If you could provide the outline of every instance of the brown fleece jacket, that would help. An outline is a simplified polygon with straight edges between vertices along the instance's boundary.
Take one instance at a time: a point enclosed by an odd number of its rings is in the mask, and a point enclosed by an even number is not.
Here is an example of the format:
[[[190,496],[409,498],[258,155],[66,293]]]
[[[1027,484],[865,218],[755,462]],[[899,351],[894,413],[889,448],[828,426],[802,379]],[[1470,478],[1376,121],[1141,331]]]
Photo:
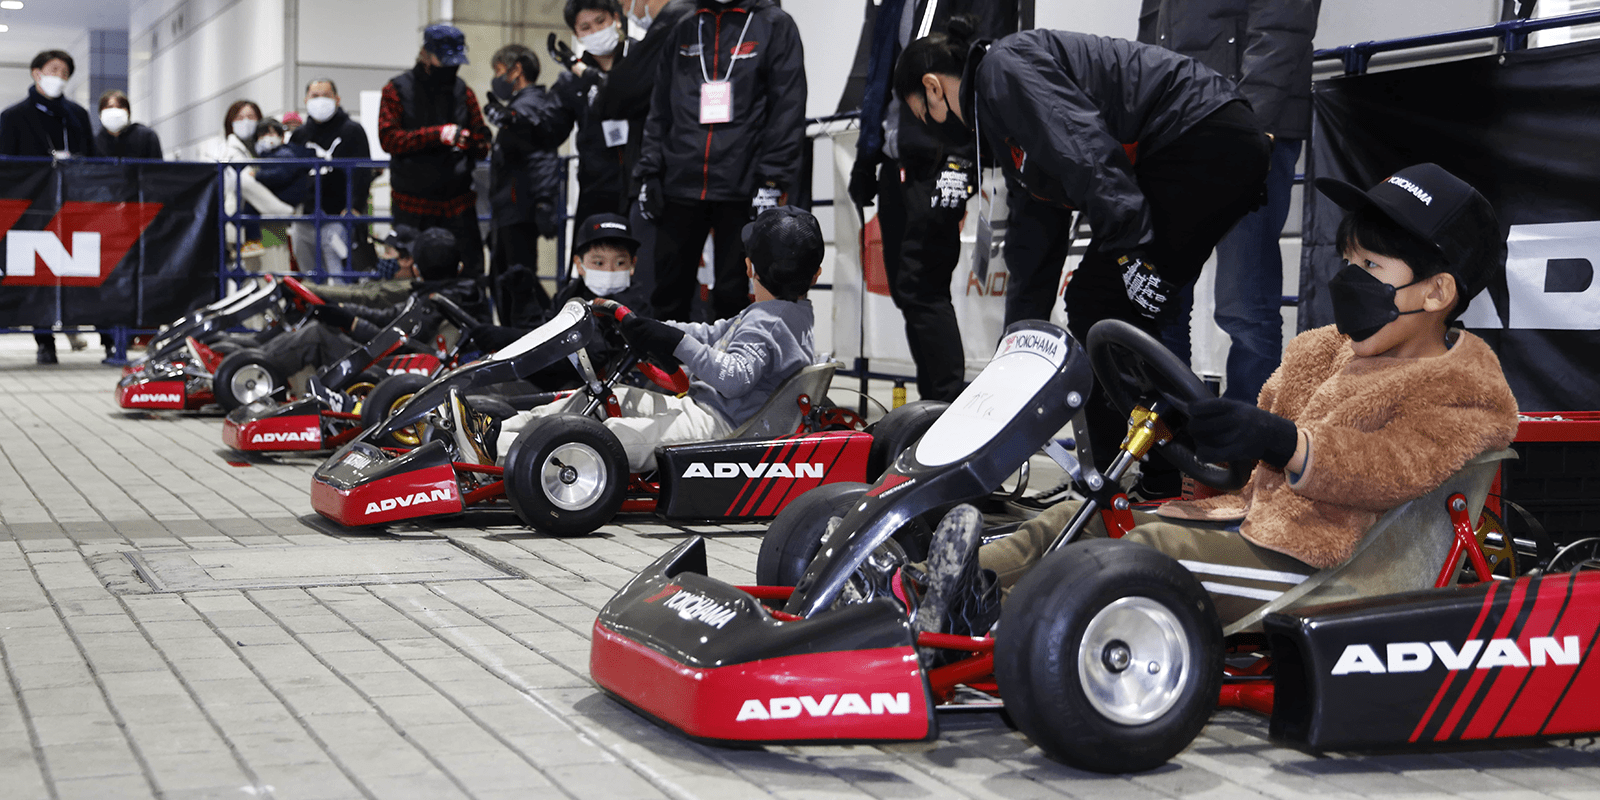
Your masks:
[[[1284,471],[1259,463],[1242,492],[1197,501],[1168,503],[1159,512],[1164,516],[1188,519],[1222,520],[1243,518],[1240,533],[1254,543],[1318,567],[1333,567],[1347,560],[1366,531],[1385,511],[1431,491],[1480,452],[1507,447],[1517,431],[1517,408],[1496,356],[1481,339],[1463,330],[1446,354],[1428,358],[1355,357],[1346,337],[1330,326],[1305,332],[1289,342],[1282,364],[1262,388],[1258,406],[1295,422],[1308,437],[1310,450],[1305,471],[1294,481]]]

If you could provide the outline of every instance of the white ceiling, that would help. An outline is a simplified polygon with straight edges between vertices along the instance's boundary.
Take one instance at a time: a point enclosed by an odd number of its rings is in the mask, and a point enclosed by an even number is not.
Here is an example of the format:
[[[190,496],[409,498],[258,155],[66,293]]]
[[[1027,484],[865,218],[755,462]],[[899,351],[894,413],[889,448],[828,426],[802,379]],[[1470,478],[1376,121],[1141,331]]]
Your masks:
[[[55,48],[70,48],[84,40],[88,29],[126,29],[129,17],[129,0],[24,0],[24,8],[17,10],[0,9],[0,24],[8,25],[9,31],[0,34],[0,63],[27,64],[38,51]],[[74,52],[74,57],[80,59],[88,54]]]

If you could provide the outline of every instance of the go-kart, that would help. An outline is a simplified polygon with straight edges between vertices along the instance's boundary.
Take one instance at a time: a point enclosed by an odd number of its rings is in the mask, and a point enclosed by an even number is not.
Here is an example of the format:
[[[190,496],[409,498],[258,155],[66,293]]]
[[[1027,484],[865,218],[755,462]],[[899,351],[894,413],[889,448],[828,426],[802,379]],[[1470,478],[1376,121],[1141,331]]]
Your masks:
[[[393,387],[406,384],[391,382],[383,395],[372,397],[379,384],[399,375],[426,382],[454,363],[468,337],[463,335],[441,350],[438,343],[425,341],[425,325],[435,312],[464,332],[478,322],[445,296],[436,293],[424,298],[412,296],[387,328],[308,380],[306,395],[288,402],[279,402],[285,384],[271,360],[249,351],[225,359],[233,396],[246,403],[229,411],[222,428],[222,442],[235,450],[261,452],[327,450],[353,439],[364,428],[362,406],[369,399],[378,402],[384,412],[392,409],[399,397],[392,396]],[[254,381],[243,380],[253,372],[268,376]]]
[[[1384,746],[1481,738],[1550,736],[1600,730],[1600,665],[1590,652],[1600,618],[1600,571],[1493,580],[1473,524],[1504,451],[1478,458],[1436,490],[1384,514],[1345,565],[1323,571],[1224,630],[1201,581],[1174,560],[1150,548],[1117,539],[1134,524],[1119,479],[1154,448],[1189,475],[1221,490],[1241,487],[1250,465],[1201,463],[1182,436],[1185,407],[1209,394],[1183,363],[1140,330],[1115,320],[1097,324],[1085,350],[1060,328],[1031,320],[1009,328],[988,368],[872,486],[832,487],[811,493],[775,518],[762,544],[756,586],[735,587],[708,576],[704,540],[693,536],[644,569],[603,607],[593,626],[590,673],[600,688],[643,714],[698,740],[751,743],[920,740],[938,735],[938,710],[997,708],[1048,755],[1087,771],[1126,772],[1156,768],[1189,745],[1219,704],[1271,714],[1271,734],[1315,748]],[[907,610],[890,595],[896,570],[907,560],[895,543],[902,529],[928,512],[989,493],[1041,447],[1069,471],[1084,502],[1047,554],[1013,589],[993,636],[914,635]],[[1127,436],[1106,473],[1095,470],[1080,412],[1096,375],[1119,407],[1133,409]],[[1049,443],[1069,421],[1078,435],[1078,459]],[[1112,538],[1077,541],[1090,517],[1099,514]],[[925,670],[917,649],[940,651],[947,663]],[[1466,562],[1476,586],[1454,589]]]
[[[196,410],[214,402],[214,378],[226,355],[258,346],[262,337],[304,324],[304,314],[294,313],[323,302],[292,277],[266,276],[263,280],[193,312],[160,329],[147,345],[144,353],[125,366],[114,395],[121,408]],[[235,336],[229,330],[255,316],[265,317],[266,327],[255,335]]]
[[[569,302],[550,321],[482,360],[450,370],[412,394],[390,416],[338,450],[313,474],[312,508],[335,523],[355,527],[457,513],[470,506],[505,501],[525,525],[554,536],[590,534],[620,512],[655,512],[670,519],[768,519],[809,488],[834,481],[863,479],[873,442],[857,414],[824,403],[834,367],[831,363],[804,368],[779,387],[752,419],[722,440],[659,448],[654,476],[631,474],[621,444],[600,420],[622,413],[612,389],[637,366],[668,392],[686,391],[688,384],[680,369],[671,375],[624,341],[605,376],[598,372],[589,350],[603,339],[600,320],[617,321],[631,312],[611,301]],[[570,360],[584,379],[579,390],[462,401],[471,390],[520,380],[563,360]],[[530,424],[499,459],[492,458],[494,419],[481,409],[493,407],[501,418],[560,399],[580,412],[553,414]]]

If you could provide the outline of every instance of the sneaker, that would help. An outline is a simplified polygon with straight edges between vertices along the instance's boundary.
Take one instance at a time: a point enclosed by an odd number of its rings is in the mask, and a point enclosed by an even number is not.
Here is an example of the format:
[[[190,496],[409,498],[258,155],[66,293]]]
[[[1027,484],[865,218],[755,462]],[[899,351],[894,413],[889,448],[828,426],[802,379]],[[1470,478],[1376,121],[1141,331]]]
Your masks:
[[[467,405],[456,388],[452,387],[449,392],[447,408],[451,430],[459,457],[462,461],[479,464],[492,464],[493,460],[478,442],[479,437],[474,435],[478,417]]]
[[[1058,485],[1029,497],[1025,497],[1014,501],[1016,505],[1026,508],[1041,511],[1073,497],[1073,481],[1068,477]]]
[[[924,590],[913,619],[913,628],[918,633],[939,633],[972,636],[984,636],[998,619],[1000,610],[1000,593],[995,572],[978,567],[977,551],[982,539],[982,516],[973,505],[963,504],[951,510],[938,525],[931,542],[929,556],[924,566]],[[930,647],[919,652],[925,669],[935,665],[945,651]]]
[[[58,363],[58,358],[54,342],[52,341],[48,344],[39,344],[37,351],[37,363],[41,365],[53,365]]]
[[[87,342],[82,335],[76,332],[67,332],[66,336],[72,351],[76,352],[84,350],[87,346]]]

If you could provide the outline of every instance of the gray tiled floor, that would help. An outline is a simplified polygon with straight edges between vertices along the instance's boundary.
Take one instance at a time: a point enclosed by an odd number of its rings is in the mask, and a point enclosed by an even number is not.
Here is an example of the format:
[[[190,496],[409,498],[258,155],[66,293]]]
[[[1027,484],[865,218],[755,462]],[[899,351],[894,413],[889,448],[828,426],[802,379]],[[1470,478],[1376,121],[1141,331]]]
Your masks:
[[[588,635],[596,608],[638,569],[685,534],[649,517],[628,517],[592,538],[560,541],[531,534],[492,514],[473,515],[437,529],[402,530],[382,539],[446,539],[528,574],[528,579],[155,594],[142,590],[124,551],[325,545],[340,541],[303,523],[312,458],[264,458],[233,467],[222,452],[215,416],[121,414],[110,399],[116,371],[64,350],[59,368],[35,369],[27,336],[0,337],[0,652],[7,689],[0,692],[0,797],[209,797],[785,797],[1238,797],[1307,798],[1447,796],[1600,800],[1600,747],[1592,740],[1511,749],[1441,754],[1311,755],[1271,743],[1261,717],[1220,712],[1196,743],[1163,770],[1130,777],[1093,776],[1056,765],[990,713],[946,718],[939,741],[906,745],[785,747],[739,750],[701,746],[656,727],[599,694],[587,679]],[[736,581],[751,578],[760,534],[753,525],[718,529],[708,544],[715,574]]]

